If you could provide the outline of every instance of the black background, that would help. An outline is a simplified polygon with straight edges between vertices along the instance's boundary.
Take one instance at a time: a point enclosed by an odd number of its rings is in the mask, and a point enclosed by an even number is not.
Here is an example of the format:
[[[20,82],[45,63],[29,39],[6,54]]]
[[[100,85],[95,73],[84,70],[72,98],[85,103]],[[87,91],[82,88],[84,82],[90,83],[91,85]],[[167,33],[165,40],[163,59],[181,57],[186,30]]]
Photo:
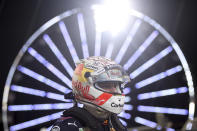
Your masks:
[[[85,7],[100,1],[92,0],[29,0],[19,0],[21,1],[13,0],[1,0],[0,3],[0,57],[1,55],[0,64],[0,70],[1,68],[0,77],[0,100],[2,100],[3,88],[10,68],[17,54],[23,45],[26,41],[39,27],[52,18],[61,13],[67,10],[72,9],[78,7]],[[168,31],[179,45],[185,56],[190,67],[192,74],[194,82],[194,86],[196,86],[197,74],[197,55],[196,50],[197,44],[196,40],[197,38],[197,2],[190,0],[135,0],[137,1],[131,0],[133,8],[141,12],[155,20]],[[2,120],[0,126],[2,130]]]

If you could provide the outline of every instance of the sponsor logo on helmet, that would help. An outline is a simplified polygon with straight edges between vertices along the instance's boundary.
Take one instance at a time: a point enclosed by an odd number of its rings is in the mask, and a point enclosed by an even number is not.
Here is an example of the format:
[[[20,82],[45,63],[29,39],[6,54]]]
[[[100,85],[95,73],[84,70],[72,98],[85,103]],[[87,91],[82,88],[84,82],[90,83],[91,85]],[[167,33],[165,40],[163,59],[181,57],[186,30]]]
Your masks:
[[[112,104],[111,102],[111,107],[123,107],[125,105],[123,104],[117,104],[113,102]]]
[[[74,82],[76,81],[72,81],[73,86],[79,91],[83,94],[81,95],[85,95],[88,94],[90,87],[89,85],[83,86],[81,82],[79,81]]]
[[[97,67],[93,65],[88,64],[84,66],[89,69],[98,70],[98,67]]]
[[[99,74],[100,74],[106,71],[105,70],[104,68],[101,68],[94,73]]]

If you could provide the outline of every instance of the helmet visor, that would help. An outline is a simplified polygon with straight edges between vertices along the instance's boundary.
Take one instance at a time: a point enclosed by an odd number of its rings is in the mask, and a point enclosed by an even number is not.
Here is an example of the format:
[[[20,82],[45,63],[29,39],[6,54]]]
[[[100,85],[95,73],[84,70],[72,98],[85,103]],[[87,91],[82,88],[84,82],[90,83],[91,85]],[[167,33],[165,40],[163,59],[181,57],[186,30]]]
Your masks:
[[[110,65],[112,66],[108,66],[105,68],[97,71],[90,75],[93,77],[93,82],[95,83],[103,81],[117,81],[123,83],[128,83],[130,80],[129,76],[127,74],[122,68],[120,65]]]
[[[120,82],[108,81],[102,81],[104,82],[99,82],[95,83],[95,88],[96,88],[102,91],[113,94],[121,94],[122,93],[121,88],[121,83]]]

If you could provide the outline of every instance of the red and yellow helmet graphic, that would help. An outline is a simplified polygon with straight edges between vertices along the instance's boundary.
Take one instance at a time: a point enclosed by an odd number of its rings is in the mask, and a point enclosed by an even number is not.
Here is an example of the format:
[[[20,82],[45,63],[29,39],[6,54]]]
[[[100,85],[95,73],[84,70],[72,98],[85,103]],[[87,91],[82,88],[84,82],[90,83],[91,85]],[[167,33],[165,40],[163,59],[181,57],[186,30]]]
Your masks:
[[[86,59],[82,59],[78,64],[74,72],[72,80],[72,85],[73,91],[75,98],[79,103],[86,104],[91,104],[94,106],[96,106],[108,111],[111,112],[118,114],[121,112],[124,105],[124,100],[125,96],[123,95],[121,91],[119,94],[114,94],[98,88],[96,88],[95,83],[102,82],[108,82],[110,81],[122,83],[124,80],[125,76],[119,68],[110,68],[113,67],[120,67],[119,65],[109,59],[103,57],[97,56],[99,57],[93,56],[95,57],[90,57]]]

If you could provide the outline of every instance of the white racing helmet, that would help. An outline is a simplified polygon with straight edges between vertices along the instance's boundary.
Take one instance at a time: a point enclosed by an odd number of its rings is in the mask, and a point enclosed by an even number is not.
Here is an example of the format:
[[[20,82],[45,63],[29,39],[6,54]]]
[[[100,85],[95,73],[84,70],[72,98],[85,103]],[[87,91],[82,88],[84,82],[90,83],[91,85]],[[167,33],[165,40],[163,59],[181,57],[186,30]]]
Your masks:
[[[72,85],[73,93],[77,102],[87,105],[91,105],[97,107],[99,107],[107,111],[118,114],[122,111],[124,104],[124,100],[125,96],[122,91],[122,88],[123,90],[125,84],[130,81],[129,77],[122,68],[121,65],[117,64],[113,61],[109,59],[102,57],[98,56],[94,56],[86,59],[83,59],[78,63],[73,75],[72,81]]]

